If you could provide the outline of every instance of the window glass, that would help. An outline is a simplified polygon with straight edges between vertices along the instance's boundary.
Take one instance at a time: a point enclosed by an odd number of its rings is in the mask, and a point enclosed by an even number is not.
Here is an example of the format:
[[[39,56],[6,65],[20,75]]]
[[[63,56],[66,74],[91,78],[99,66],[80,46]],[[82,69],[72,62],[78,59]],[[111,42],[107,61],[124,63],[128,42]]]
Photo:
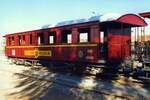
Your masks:
[[[72,43],[72,36],[73,35],[69,34],[67,36],[67,43]]]
[[[110,30],[112,34],[116,35],[114,34],[118,35],[117,34],[129,35],[131,33],[131,29],[129,28],[123,28],[121,29],[117,28],[115,29],[116,28]]]
[[[54,42],[54,36],[49,36],[49,44],[53,44]]]
[[[18,36],[18,41],[19,43],[17,44],[21,45],[21,40],[22,42],[21,37],[22,36]]]
[[[38,44],[41,44],[41,37],[39,35],[38,40]]]
[[[11,45],[14,45],[14,36],[12,36]]]
[[[8,37],[8,45],[11,45],[11,39],[12,38]]]
[[[71,43],[72,41],[71,31],[69,30],[63,30],[62,33],[62,38],[61,36],[62,40],[62,43]]]
[[[23,35],[22,38],[22,43],[20,43],[24,45],[25,43],[25,35]]]
[[[49,41],[48,39],[49,43],[50,44],[54,44],[56,41],[56,32],[50,32],[49,35]]]
[[[79,42],[88,42],[88,33],[80,33]]]
[[[32,45],[32,34],[30,34],[30,45]]]
[[[90,28],[82,28],[84,29],[80,29],[78,30],[79,34],[79,42],[81,43],[90,42]]]
[[[104,43],[104,32],[100,32],[100,43]]]
[[[39,33],[38,36],[38,44],[40,45],[44,44],[44,34],[43,33]]]

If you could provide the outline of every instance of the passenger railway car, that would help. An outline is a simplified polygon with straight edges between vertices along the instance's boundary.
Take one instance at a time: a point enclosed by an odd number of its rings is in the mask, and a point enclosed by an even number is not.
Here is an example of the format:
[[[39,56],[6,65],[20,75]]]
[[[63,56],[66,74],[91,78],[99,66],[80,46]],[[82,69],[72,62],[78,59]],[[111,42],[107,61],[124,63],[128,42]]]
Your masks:
[[[42,60],[50,62],[55,61],[84,63],[95,64],[114,64],[119,63],[127,57],[130,57],[131,53],[130,50],[131,50],[130,46],[131,36],[131,28],[133,27],[137,27],[146,26],[147,24],[140,16],[133,14],[117,15],[119,14],[105,14],[107,15],[94,16],[89,18],[62,22],[44,29],[35,30],[10,34],[5,35],[6,41],[6,56],[10,57],[11,58],[26,59],[37,60]]]

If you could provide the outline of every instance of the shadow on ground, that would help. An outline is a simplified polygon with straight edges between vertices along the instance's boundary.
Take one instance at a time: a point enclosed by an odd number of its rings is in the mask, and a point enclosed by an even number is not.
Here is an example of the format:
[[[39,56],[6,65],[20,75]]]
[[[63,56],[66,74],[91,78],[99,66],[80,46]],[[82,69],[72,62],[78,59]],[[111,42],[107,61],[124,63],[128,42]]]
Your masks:
[[[17,90],[14,92],[9,94],[9,96],[15,97],[16,99],[23,100],[23,99],[28,100],[113,100],[117,99],[124,100],[135,100],[133,99],[140,100],[148,100],[147,94],[148,94],[146,90],[144,88],[143,90],[128,86],[127,87],[128,82],[128,80],[123,80],[127,82],[123,85],[116,83],[112,80],[102,80],[98,78],[100,77],[88,77],[84,75],[80,75],[80,77],[73,74],[67,75],[68,70],[64,71],[60,74],[54,73],[54,69],[52,72],[52,69],[47,69],[46,71],[40,70],[39,72],[38,68],[31,68],[31,70],[24,70],[23,73],[24,75],[16,73],[15,76],[17,76],[19,81],[15,88]],[[39,78],[34,78],[37,77]]]

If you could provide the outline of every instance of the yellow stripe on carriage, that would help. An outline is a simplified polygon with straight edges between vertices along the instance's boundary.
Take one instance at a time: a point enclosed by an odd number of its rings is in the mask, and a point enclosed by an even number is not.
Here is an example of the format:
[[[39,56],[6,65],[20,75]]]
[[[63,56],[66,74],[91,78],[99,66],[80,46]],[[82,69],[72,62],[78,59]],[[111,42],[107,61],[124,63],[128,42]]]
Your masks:
[[[89,46],[90,47],[97,46],[97,44],[67,44],[69,45],[65,44],[63,45],[45,45],[31,46],[6,46],[6,48],[42,48],[55,47],[85,47]]]

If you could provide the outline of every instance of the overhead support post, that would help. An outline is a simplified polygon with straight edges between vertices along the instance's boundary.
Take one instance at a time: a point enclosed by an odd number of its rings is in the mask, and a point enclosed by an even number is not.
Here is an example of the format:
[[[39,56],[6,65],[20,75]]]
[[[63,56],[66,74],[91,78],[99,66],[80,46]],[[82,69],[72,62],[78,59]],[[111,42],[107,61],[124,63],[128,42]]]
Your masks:
[[[134,40],[136,43],[137,39],[137,31],[135,26],[135,36],[134,34],[135,40]]]
[[[139,27],[137,27],[137,42],[139,42]]]
[[[143,27],[144,38],[144,42],[146,40],[145,37],[145,27]]]

